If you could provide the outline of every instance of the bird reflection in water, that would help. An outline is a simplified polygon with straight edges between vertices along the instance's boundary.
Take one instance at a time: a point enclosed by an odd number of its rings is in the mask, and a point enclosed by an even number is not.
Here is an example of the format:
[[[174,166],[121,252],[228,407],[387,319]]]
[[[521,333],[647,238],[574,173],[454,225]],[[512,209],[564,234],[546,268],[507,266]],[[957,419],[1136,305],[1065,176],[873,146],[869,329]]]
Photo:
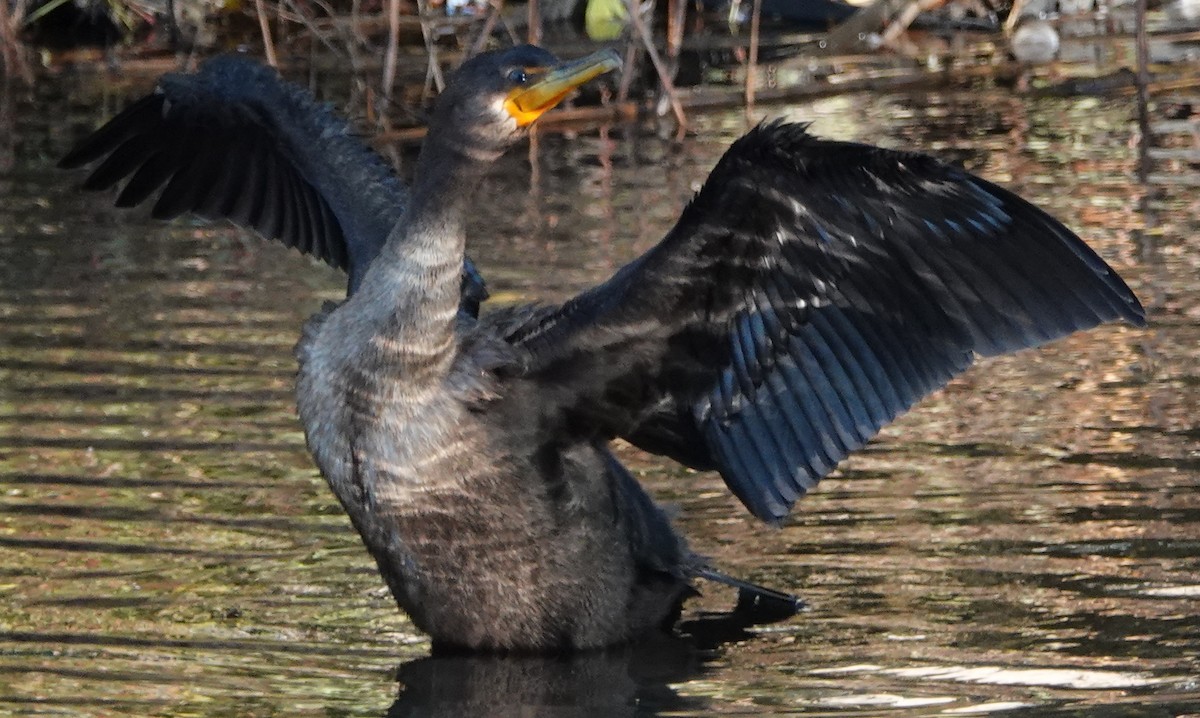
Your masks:
[[[705,657],[682,638],[663,635],[640,643],[584,653],[555,656],[499,656],[484,654],[427,657],[400,665],[397,675],[401,693],[386,715],[392,717],[462,718],[466,716],[518,717],[545,716],[602,716],[615,718],[661,712],[705,708],[704,699],[680,697],[671,686],[703,675]]]
[[[478,716],[522,718],[576,716],[615,718],[677,712],[701,712],[709,708],[706,696],[681,696],[674,686],[703,677],[724,646],[753,637],[752,628],[782,620],[792,615],[782,604],[760,604],[743,591],[736,608],[729,613],[701,615],[681,622],[675,634],[657,633],[643,641],[596,651],[548,656],[460,653],[438,654],[402,663],[396,673],[400,693],[386,715],[390,718],[460,718]]]

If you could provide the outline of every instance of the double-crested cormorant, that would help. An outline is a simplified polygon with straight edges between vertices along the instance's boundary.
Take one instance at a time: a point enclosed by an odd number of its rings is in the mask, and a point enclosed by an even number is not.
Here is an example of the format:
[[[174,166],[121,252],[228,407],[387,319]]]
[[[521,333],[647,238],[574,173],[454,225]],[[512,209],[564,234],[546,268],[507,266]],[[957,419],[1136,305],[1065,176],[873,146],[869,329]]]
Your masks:
[[[384,165],[301,92],[242,59],[215,60],[194,77],[167,76],[158,90],[87,140],[63,162],[73,166],[108,155],[88,186],[107,186],[132,173],[119,202],[134,205],[165,182],[156,215],[191,210],[232,219],[352,270],[350,298],[310,320],[299,344],[298,402],[310,450],[368,547],[400,606],[440,645],[487,650],[569,650],[627,641],[672,619],[695,577],[716,575],[686,544],[609,449],[615,437],[699,469],[715,469],[756,517],[778,523],[799,497],[892,419],[970,365],[974,356],[1013,352],[1116,318],[1143,324],[1144,311],[1122,280],[1074,234],[1050,216],[1000,187],[926,156],[816,138],[801,124],[761,124],[732,145],[663,241],[601,284],[559,306],[506,307],[478,316],[463,310],[464,217],[484,170],[573,85],[616,65],[607,52],[562,67],[542,49],[527,46],[478,56],[462,66],[438,101],[408,197]]]

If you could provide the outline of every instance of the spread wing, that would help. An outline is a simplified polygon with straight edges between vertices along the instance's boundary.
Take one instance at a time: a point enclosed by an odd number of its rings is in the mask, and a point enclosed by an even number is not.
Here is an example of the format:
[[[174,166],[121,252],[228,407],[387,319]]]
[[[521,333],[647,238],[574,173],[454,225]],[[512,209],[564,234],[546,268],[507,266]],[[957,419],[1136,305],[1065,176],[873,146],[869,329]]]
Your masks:
[[[171,74],[162,77],[155,91],[132,105],[84,140],[59,162],[61,167],[74,168],[103,159],[82,186],[87,189],[108,189],[128,178],[115,203],[120,207],[138,206],[161,188],[152,210],[153,217],[167,220],[188,212],[210,219],[226,219],[347,271],[352,292],[407,206],[407,190],[386,162],[352,133],[347,123],[301,88],[281,80],[274,70],[245,57],[230,55],[208,60],[195,75]],[[464,269],[464,304],[478,303],[485,295],[481,278],[468,260]]]
[[[511,332],[509,339],[529,352],[525,375],[547,388],[540,397],[547,424],[567,433],[591,430],[620,437],[698,468],[715,468],[754,515],[771,522],[785,517],[796,499],[891,420],[970,365],[974,356],[1012,352],[1117,318],[1141,325],[1145,313],[1128,287],[1092,250],[1057,220],[998,186],[925,156],[815,138],[802,125],[774,123],[756,128],[730,148],[665,240],[603,284]]]

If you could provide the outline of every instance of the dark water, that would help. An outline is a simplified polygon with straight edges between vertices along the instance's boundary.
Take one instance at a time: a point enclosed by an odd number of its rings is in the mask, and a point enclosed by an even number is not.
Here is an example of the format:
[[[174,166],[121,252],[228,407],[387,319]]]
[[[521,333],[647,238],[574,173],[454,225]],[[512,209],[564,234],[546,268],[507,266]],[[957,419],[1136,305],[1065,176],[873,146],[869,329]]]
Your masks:
[[[1022,355],[986,361],[891,427],[804,501],[779,531],[754,524],[714,475],[689,473],[630,450],[624,455],[661,500],[679,506],[679,522],[697,547],[730,572],[804,596],[811,611],[714,650],[674,641],[575,660],[430,659],[428,643],[395,608],[348,522],[310,463],[293,409],[291,348],[303,319],[343,289],[334,271],[220,225],[160,225],[74,190],[81,178],[51,168],[70,142],[121,104],[119,91],[102,103],[67,77],[2,97],[0,121],[0,712],[17,715],[617,715],[650,714],[962,715],[979,713],[1173,716],[1200,712],[1200,177],[1195,161],[1200,122],[1152,108],[1154,154],[1143,169],[1137,108],[1131,99],[1022,99],[999,91],[844,97],[763,112],[813,120],[820,134],[933,151],[1014,189],[1064,219],[1121,271],[1152,312],[1149,329],[1110,326]],[[521,151],[505,160],[483,194],[472,249],[500,301],[564,297],[605,276],[658,238],[743,123],[736,114],[696,118],[697,137],[678,147],[631,129],[541,139],[533,168]],[[712,589],[689,614],[728,608],[734,596]]]

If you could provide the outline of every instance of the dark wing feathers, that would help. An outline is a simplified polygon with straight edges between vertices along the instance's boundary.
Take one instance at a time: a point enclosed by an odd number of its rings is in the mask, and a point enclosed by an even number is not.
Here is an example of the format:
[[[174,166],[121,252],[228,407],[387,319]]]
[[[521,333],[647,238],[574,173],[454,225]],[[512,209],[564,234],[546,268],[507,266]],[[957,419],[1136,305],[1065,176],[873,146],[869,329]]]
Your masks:
[[[59,162],[62,167],[77,167],[88,164],[109,154],[117,147],[129,140],[155,128],[159,121],[154,112],[147,112],[147,107],[157,107],[160,101],[157,97],[152,95],[141,98],[126,108],[111,120],[75,146],[70,153]]]
[[[154,93],[137,101],[83,141],[59,162],[61,167],[77,167],[104,159],[83,184],[86,189],[107,189],[128,178],[116,202],[124,208],[145,202],[161,188],[151,216],[165,220],[190,212],[209,219],[226,219],[349,271],[351,292],[382,246],[407,205],[407,192],[390,167],[354,135],[346,123],[302,89],[281,80],[272,69],[244,57],[223,56],[207,61],[196,75],[164,75]],[[464,309],[477,314],[478,303],[486,294],[481,278],[468,259],[463,273]]]
[[[1144,311],[1119,277],[1075,235],[1048,215],[1001,188],[929,157],[816,139],[801,125],[775,123],[758,127],[732,146],[664,241],[610,280],[509,336],[531,356],[526,376],[537,381],[552,369],[559,392],[547,395],[545,410],[567,428],[574,412],[607,418],[601,429],[699,468],[716,468],[753,514],[772,522],[785,516],[795,500],[891,420],[970,365],[974,356],[1017,351],[1114,318],[1142,324]]]
[[[367,218],[368,212],[382,212],[396,220],[405,204],[404,189],[385,164],[350,136],[348,126],[302,92],[278,79],[274,71],[248,59],[231,56],[210,60],[197,75],[165,75],[154,93],[139,100],[83,142],[59,163],[64,167],[76,167],[109,155],[83,185],[89,189],[105,189],[129,177],[116,202],[121,207],[137,206],[163,187],[152,211],[154,218],[169,219],[190,211],[209,219],[226,218],[347,270],[347,243],[357,242],[374,256],[390,228]],[[366,192],[367,203],[348,202],[334,183],[377,184],[384,191]],[[350,150],[361,163],[356,166],[334,161],[329,152]],[[340,221],[322,221],[325,214],[338,217]],[[347,230],[359,230],[359,236],[346,237]],[[372,208],[370,198],[383,200]],[[344,171],[329,177],[330,169]],[[375,223],[374,232],[362,232]]]

